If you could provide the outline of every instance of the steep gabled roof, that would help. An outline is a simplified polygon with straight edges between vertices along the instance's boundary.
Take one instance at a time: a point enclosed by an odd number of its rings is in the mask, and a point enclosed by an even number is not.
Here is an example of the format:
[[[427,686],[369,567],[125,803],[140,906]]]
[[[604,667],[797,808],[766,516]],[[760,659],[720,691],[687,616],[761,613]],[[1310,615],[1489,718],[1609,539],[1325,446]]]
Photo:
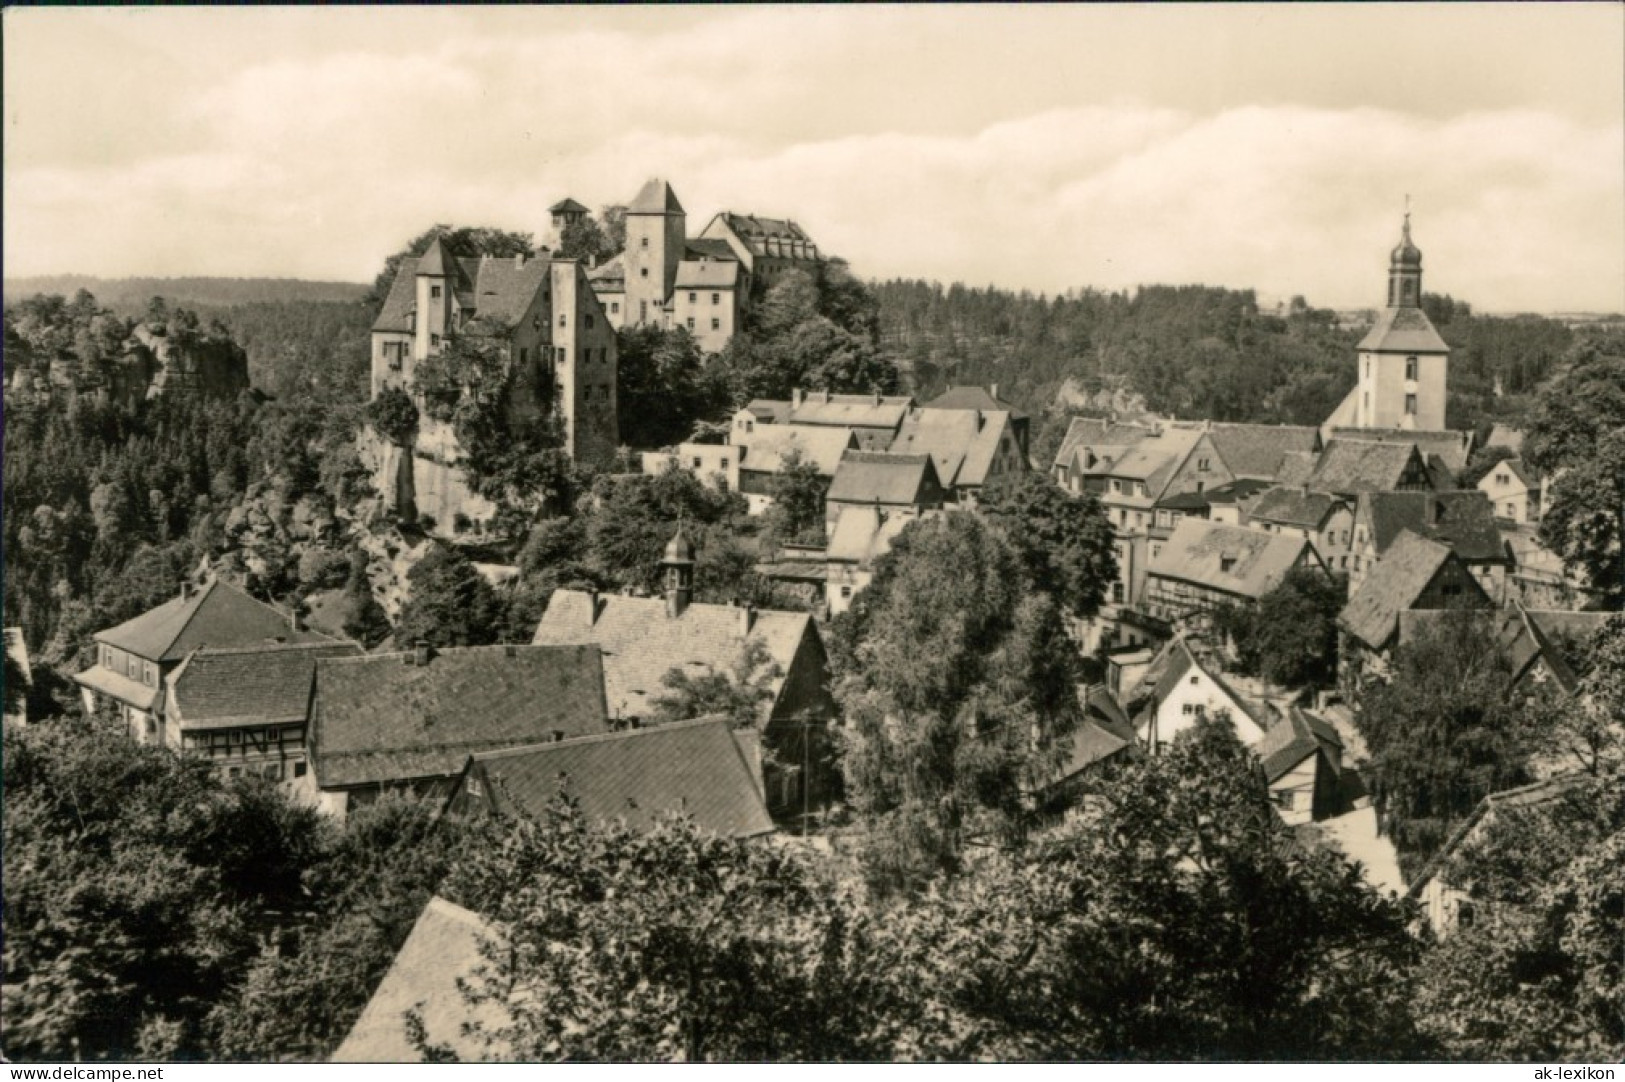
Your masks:
[[[732,248],[725,240],[699,237],[686,239],[686,259],[726,261],[737,263],[737,258]]]
[[[318,660],[309,741],[318,784],[324,789],[388,783],[457,774],[473,752],[541,742],[557,731],[578,736],[607,730],[602,660],[596,646],[532,646],[459,647],[432,653],[426,665],[413,665],[411,652]]]
[[[1320,752],[1326,754],[1329,763],[1334,763],[1342,748],[1342,742],[1333,726],[1321,719],[1294,706],[1288,709],[1285,716],[1267,730],[1262,739],[1252,748],[1263,764],[1267,781],[1272,783],[1289,772],[1310,755]]]
[[[1428,317],[1420,308],[1408,307],[1385,308],[1379,315],[1375,324],[1358,345],[1357,350],[1378,352],[1447,354],[1451,349],[1438,334]]]
[[[1380,558],[1404,530],[1448,545],[1460,558],[1469,563],[1509,563],[1510,559],[1494,518],[1494,507],[1488,496],[1479,490],[1445,492],[1367,492],[1359,497],[1372,531],[1372,539]]]
[[[1306,452],[1288,452],[1283,457],[1277,476],[1278,483],[1282,485],[1301,486],[1307,485],[1314,473],[1318,462],[1318,454]]]
[[[1322,449],[1319,428],[1281,425],[1214,423],[1209,428],[1209,434],[1215,449],[1227,468],[1239,478],[1277,479],[1284,459],[1288,453],[1313,453]]]
[[[751,766],[724,717],[714,717],[473,755],[467,770],[483,772],[493,804],[506,815],[517,809],[540,818],[562,788],[577,801],[586,819],[607,822],[619,820],[635,830],[653,827],[657,815],[686,813],[701,830],[736,838],[758,837],[775,830]]]
[[[1521,453],[1525,437],[1523,431],[1498,422],[1493,424],[1489,434],[1484,443],[1486,447],[1497,446],[1506,447],[1517,453]]]
[[[741,448],[740,469],[747,471],[777,473],[784,469],[784,459],[793,451],[798,452],[803,462],[811,462],[823,477],[832,478],[837,471],[844,453],[858,446],[853,430],[847,428],[783,424],[762,424],[752,433],[736,433],[734,443]]]
[[[889,448],[892,454],[926,454],[931,457],[939,479],[943,484],[975,487],[985,483],[1005,437],[1010,430],[1010,415],[1002,412],[984,412],[973,410],[942,410],[928,407],[912,411],[901,425]]]
[[[772,697],[763,712],[768,714],[782,689],[797,651],[812,626],[810,614],[771,610],[750,611],[734,606],[692,603],[674,618],[668,615],[665,599],[593,594],[575,590],[559,590],[554,593],[532,639],[537,644],[596,644],[603,650],[603,674],[611,718],[652,717],[653,701],[668,693],[661,679],[673,668],[693,674],[732,672],[750,641],[760,641],[779,672],[767,685]],[[748,618],[750,632],[742,632]]]
[[[835,394],[828,392],[807,392],[799,402],[792,400],[786,420],[790,423],[897,430],[915,403],[910,396]]]
[[[1481,800],[1470,815],[1452,834],[1411,882],[1406,897],[1417,898],[1428,882],[1440,874],[1482,821],[1504,811],[1516,811],[1553,803],[1563,799],[1589,782],[1590,775],[1578,772],[1561,775],[1526,785],[1490,794]]]
[[[289,616],[224,581],[216,580],[188,597],[176,597],[127,622],[95,634],[93,639],[152,661],[178,661],[200,647],[228,648],[288,642],[293,643],[334,642],[326,635],[292,628]]]
[[[989,389],[976,385],[951,387],[936,398],[924,404],[921,408],[931,410],[961,410],[1009,413],[1013,419],[1022,420],[1029,419],[1029,415],[1013,404],[995,396]]]
[[[1253,506],[1249,514],[1249,520],[1292,526],[1318,531],[1338,507],[1343,506],[1343,501],[1328,493],[1314,492],[1292,487],[1279,486],[1266,491]]]
[[[1138,424],[1113,422],[1105,419],[1080,417],[1072,419],[1054,460],[1054,466],[1070,467],[1073,456],[1078,449],[1085,447],[1111,447],[1125,449],[1155,434],[1152,428]]]
[[[659,178],[651,178],[640,190],[628,207],[628,213],[679,214],[685,213],[669,183]]]
[[[304,722],[307,718],[317,659],[327,657],[354,657],[363,652],[356,643],[325,643],[261,646],[224,650],[202,649],[194,652],[176,669],[170,681],[174,719],[184,732],[261,724]]]
[[[1135,706],[1149,699],[1148,709],[1155,709],[1168,699],[1193,669],[1200,671],[1239,708],[1243,715],[1263,733],[1269,728],[1271,716],[1265,706],[1241,694],[1225,679],[1216,667],[1203,664],[1194,654],[1182,636],[1177,636],[1168,642],[1150,664],[1128,701]]]
[[[872,567],[874,561],[889,551],[894,540],[915,519],[897,515],[885,517],[880,510],[871,506],[854,505],[841,507],[825,550],[826,561],[854,564],[861,568]]]
[[[893,506],[916,506],[927,498],[927,493],[940,486],[932,459],[927,455],[892,454],[887,452],[848,451],[843,454],[826,497],[827,502],[875,504]]]
[[[1397,632],[1399,613],[1412,608],[1444,566],[1455,558],[1447,546],[1407,531],[1401,532],[1384,557],[1376,563],[1339,615],[1338,623],[1373,651],[1383,649]]]
[[[1306,482],[1308,488],[1346,496],[1372,491],[1394,491],[1413,463],[1425,471],[1427,465],[1414,444],[1336,437],[1326,444],[1313,472]]]
[[[472,318],[507,329],[512,329],[530,308],[538,292],[546,286],[550,268],[550,260],[546,258],[488,258],[470,262],[472,267],[470,295],[473,301]]]
[[[567,197],[549,207],[549,214],[588,213],[590,209],[571,198]]]
[[[371,328],[375,332],[408,333],[412,331],[412,312],[415,306],[417,258],[408,256],[400,260],[383,305]]]
[[[503,1059],[506,1050],[500,1045],[487,1049],[464,1030],[475,1022],[487,1031],[502,1028],[512,1020],[505,1009],[493,1002],[471,1005],[458,986],[460,981],[473,981],[486,964],[481,944],[504,942],[500,930],[469,910],[436,896],[430,899],[349,1033],[331,1057],[335,1063],[389,1063],[420,1062],[421,1054],[406,1033],[406,1012],[418,1010],[429,1045],[449,1045],[464,1061],[476,1061],[489,1054]]]
[[[1311,549],[1308,540],[1197,519],[1183,518],[1147,566],[1150,575],[1184,581],[1245,598],[1258,599],[1278,585]]]

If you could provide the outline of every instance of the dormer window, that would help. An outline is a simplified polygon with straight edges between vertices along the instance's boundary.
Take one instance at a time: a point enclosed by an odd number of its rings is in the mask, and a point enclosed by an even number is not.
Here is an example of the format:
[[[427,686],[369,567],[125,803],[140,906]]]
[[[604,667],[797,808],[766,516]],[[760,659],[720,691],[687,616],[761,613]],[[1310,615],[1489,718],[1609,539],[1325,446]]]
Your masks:
[[[1221,573],[1230,573],[1235,568],[1237,561],[1237,557],[1230,555],[1221,555],[1220,566]]]

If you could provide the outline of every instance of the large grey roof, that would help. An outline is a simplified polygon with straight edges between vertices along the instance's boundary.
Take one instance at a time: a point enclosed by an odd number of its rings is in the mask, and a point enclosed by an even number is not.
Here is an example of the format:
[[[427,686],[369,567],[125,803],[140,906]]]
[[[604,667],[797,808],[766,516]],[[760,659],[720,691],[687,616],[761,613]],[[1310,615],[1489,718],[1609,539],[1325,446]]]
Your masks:
[[[1278,486],[1262,494],[1249,512],[1249,519],[1317,530],[1343,501],[1329,493],[1315,492],[1293,487]]]
[[[1364,517],[1370,524],[1373,542],[1380,558],[1403,530],[1446,544],[1461,558],[1470,563],[1506,563],[1511,561],[1495,520],[1493,504],[1485,493],[1477,490],[1447,492],[1367,492],[1360,496]]]
[[[1373,650],[1383,649],[1397,632],[1399,613],[1413,607],[1429,585],[1453,556],[1449,547],[1404,530],[1366,576],[1339,616],[1339,624]]]
[[[1393,307],[1384,309],[1379,315],[1376,323],[1358,345],[1360,351],[1399,353],[1448,353],[1450,348],[1439,335],[1424,312],[1415,307]]]
[[[1191,518],[1183,518],[1148,564],[1149,574],[1184,581],[1239,596],[1257,599],[1276,587],[1299,562],[1309,544],[1305,539]]]
[[[1149,426],[1127,423],[1117,423],[1103,418],[1072,418],[1054,460],[1054,466],[1070,467],[1074,453],[1081,447],[1104,447],[1127,448],[1155,434]]]
[[[873,504],[895,506],[936,505],[942,503],[942,488],[931,457],[925,454],[894,454],[886,452],[846,451],[843,456],[826,497],[827,502]]]
[[[229,648],[285,642],[300,643],[334,642],[328,636],[292,627],[289,616],[219,579],[186,598],[176,597],[126,622],[95,634],[94,639],[152,661],[178,661],[199,647]]]
[[[1315,452],[1321,449],[1320,430],[1315,427],[1251,424],[1213,423],[1209,428],[1209,434],[1215,449],[1226,466],[1239,478],[1277,479],[1285,456],[1290,452]]]
[[[319,643],[261,646],[224,650],[202,649],[191,654],[176,670],[170,681],[175,719],[183,730],[200,730],[282,722],[306,721],[318,658],[358,656],[363,652],[356,643],[323,642]]]

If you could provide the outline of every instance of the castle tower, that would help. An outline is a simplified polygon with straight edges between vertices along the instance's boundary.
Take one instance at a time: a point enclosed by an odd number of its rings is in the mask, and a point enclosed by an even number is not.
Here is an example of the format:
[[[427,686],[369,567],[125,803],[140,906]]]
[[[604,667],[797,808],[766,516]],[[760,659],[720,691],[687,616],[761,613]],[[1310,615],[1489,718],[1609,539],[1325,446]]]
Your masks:
[[[1388,279],[1387,307],[1358,347],[1358,380],[1353,396],[1353,428],[1444,431],[1449,349],[1422,309],[1422,254],[1411,239],[1410,214],[1406,211],[1400,243],[1391,251]]]
[[[681,616],[691,602],[695,561],[695,549],[687,539],[680,524],[678,529],[665,548],[661,564],[665,593],[667,616],[673,619]]]
[[[421,360],[439,349],[445,337],[455,302],[455,287],[460,269],[437,235],[423,256],[418,261],[416,273],[416,297],[413,350],[413,360]]]
[[[625,277],[625,325],[650,324],[664,327],[666,305],[672,294],[678,267],[686,248],[686,214],[668,183],[659,179],[650,179],[626,210],[626,246],[623,261]]]
[[[552,364],[555,409],[563,429],[566,450],[574,460],[604,466],[613,461],[619,446],[618,413],[618,355],[615,329],[589,283],[583,265],[575,259],[553,259],[550,265],[551,325],[548,350]]]

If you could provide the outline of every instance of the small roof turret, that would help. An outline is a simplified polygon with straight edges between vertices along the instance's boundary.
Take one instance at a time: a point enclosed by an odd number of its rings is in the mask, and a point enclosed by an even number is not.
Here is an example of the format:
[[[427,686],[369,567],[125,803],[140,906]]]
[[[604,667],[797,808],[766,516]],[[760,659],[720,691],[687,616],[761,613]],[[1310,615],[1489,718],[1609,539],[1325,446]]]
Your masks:
[[[437,235],[432,241],[428,249],[418,261],[416,272],[418,276],[449,277],[451,272],[450,267],[452,261],[443,244],[441,236]]]
[[[667,565],[676,564],[692,564],[695,559],[695,548],[685,535],[680,524],[678,529],[665,548],[662,563]]]
[[[1392,250],[1391,257],[1391,263],[1395,268],[1404,267],[1412,267],[1420,269],[1422,258],[1422,254],[1412,241],[1410,229],[1410,214],[1408,210],[1404,215],[1401,243]]]

